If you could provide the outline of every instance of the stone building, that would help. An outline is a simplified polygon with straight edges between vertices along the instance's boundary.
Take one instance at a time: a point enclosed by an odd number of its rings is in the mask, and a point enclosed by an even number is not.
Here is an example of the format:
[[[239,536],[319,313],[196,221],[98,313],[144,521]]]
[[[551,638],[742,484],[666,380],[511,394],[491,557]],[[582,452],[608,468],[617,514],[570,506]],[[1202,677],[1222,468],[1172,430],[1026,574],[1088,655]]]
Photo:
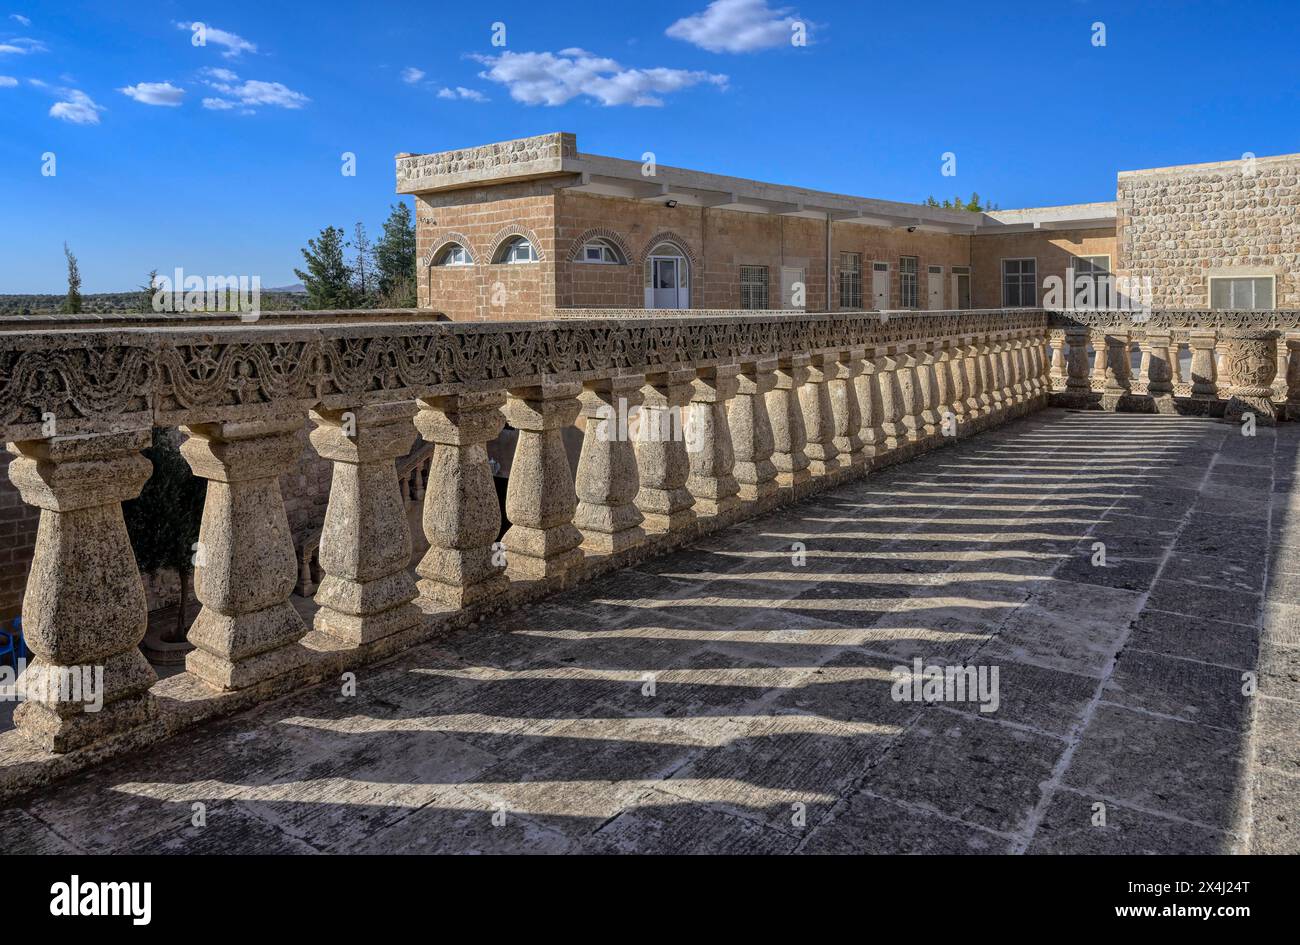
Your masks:
[[[507,320],[551,317],[566,309],[954,309],[1036,306],[1050,301],[1051,280],[1073,273],[1076,302],[1107,304],[1118,293],[1097,277],[1110,274],[1146,288],[1144,301],[1158,307],[1262,309],[1296,307],[1300,300],[1296,269],[1300,224],[1299,155],[1120,173],[1117,201],[980,213],[849,196],[578,152],[575,135],[558,133],[455,151],[397,156],[397,190],[416,197],[421,305],[458,320]]]

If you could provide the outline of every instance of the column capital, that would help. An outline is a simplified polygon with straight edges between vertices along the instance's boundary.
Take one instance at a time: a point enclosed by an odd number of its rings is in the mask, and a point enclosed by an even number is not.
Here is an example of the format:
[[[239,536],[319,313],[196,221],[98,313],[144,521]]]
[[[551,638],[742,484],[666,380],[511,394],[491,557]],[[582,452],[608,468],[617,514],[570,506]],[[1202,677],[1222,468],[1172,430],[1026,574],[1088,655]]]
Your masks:
[[[152,465],[140,452],[151,444],[151,429],[115,433],[57,436],[42,440],[21,441],[8,444],[8,451],[16,457],[10,464],[9,477],[25,502],[37,508],[65,512],[129,500],[137,497],[152,471]]]
[[[409,452],[416,433],[412,420],[418,408],[414,401],[369,405],[346,409],[317,408],[309,413],[316,426],[308,436],[321,458],[337,462],[354,464],[395,459]]]

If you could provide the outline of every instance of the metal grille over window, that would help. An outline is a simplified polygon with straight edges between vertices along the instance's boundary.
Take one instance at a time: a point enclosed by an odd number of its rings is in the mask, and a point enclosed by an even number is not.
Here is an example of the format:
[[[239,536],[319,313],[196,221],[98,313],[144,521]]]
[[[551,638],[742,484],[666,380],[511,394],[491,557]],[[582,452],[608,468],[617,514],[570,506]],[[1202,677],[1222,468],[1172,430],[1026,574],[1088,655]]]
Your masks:
[[[904,308],[918,308],[918,278],[919,262],[916,256],[901,256],[900,261],[899,277],[900,281],[900,305]]]
[[[840,307],[848,309],[860,309],[862,305],[862,289],[861,256],[855,253],[842,253],[840,260]]]
[[[740,266],[740,285],[741,295],[740,308],[745,309],[768,309],[768,270],[766,266]]]

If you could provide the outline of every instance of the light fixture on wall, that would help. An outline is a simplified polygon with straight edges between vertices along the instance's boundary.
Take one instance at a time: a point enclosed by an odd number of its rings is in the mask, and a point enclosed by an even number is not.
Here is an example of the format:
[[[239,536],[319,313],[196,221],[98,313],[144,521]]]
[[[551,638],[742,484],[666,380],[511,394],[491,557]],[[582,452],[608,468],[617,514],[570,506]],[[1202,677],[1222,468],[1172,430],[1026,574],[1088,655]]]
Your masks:
[[[678,205],[678,201],[674,199],[670,199],[666,201],[665,206],[669,208],[674,208]]]

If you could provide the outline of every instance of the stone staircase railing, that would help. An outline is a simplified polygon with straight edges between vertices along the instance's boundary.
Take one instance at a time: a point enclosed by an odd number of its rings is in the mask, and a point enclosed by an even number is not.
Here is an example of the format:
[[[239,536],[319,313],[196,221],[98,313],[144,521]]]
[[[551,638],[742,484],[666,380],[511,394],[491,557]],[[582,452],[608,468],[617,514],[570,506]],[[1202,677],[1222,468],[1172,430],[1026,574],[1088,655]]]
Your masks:
[[[14,456],[9,474],[25,500],[42,511],[24,607],[24,628],[35,657],[25,679],[37,683],[91,667],[102,671],[104,707],[94,714],[64,690],[40,689],[15,711],[16,732],[0,733],[0,797],[83,765],[398,652],[448,629],[696,539],[707,532],[1043,406],[1049,398],[1048,315],[1040,310],[783,315],[734,313],[670,318],[604,318],[485,324],[323,313],[253,324],[227,323],[0,327],[0,431]],[[191,630],[187,671],[159,682],[138,648],[146,623],[145,598],[121,516],[121,502],[138,494],[151,469],[142,454],[154,425],[181,427],[182,450],[195,474],[208,480],[194,587],[202,609]],[[314,449],[336,464],[319,546],[320,580],[310,629],[291,601],[300,570],[280,490],[280,474],[299,458],[298,430],[310,419]],[[422,519],[429,547],[411,576],[412,545],[395,458],[407,452],[413,427],[432,445]],[[505,503],[511,526],[499,544],[500,509],[485,447],[507,421],[519,431]],[[581,415],[587,420],[575,478],[560,433]],[[619,422],[639,406],[635,423]]]
[[[1265,424],[1281,417],[1300,418],[1300,312],[1160,311],[1144,317],[1134,312],[1049,312],[1053,402],[1065,406],[1173,413],[1193,413],[1236,418],[1249,411]]]

